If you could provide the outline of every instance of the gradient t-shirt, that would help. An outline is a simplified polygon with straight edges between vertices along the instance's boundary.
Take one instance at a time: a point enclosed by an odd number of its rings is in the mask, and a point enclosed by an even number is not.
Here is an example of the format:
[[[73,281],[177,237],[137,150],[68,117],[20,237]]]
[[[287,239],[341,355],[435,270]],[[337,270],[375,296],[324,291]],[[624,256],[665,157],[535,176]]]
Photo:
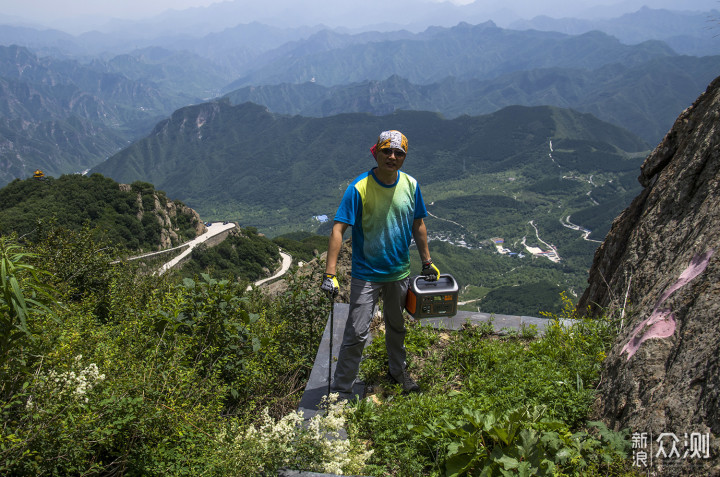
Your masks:
[[[409,251],[414,220],[426,217],[427,211],[417,181],[406,173],[399,171],[397,181],[392,185],[387,185],[380,182],[371,170],[359,176],[347,187],[334,220],[352,226],[352,276],[366,281],[379,282],[397,281],[410,275]]]

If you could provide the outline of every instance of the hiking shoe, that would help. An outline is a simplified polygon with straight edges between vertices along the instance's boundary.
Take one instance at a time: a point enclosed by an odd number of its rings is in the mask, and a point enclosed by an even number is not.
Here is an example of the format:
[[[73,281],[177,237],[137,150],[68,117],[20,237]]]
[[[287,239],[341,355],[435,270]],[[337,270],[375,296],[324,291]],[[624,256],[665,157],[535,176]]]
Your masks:
[[[421,390],[420,386],[415,382],[407,371],[408,370],[404,370],[402,375],[401,380],[395,378],[388,372],[388,378],[392,381],[396,382],[402,386],[403,392],[405,394],[412,392],[420,392]]]

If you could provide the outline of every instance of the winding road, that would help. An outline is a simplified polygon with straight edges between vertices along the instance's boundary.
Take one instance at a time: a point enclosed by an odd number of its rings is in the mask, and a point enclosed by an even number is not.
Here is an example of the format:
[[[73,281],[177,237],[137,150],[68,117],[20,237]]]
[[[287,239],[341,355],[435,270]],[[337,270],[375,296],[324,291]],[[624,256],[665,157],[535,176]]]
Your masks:
[[[280,269],[273,276],[259,280],[254,283],[255,286],[259,286],[265,283],[281,276],[285,274],[289,269],[292,263],[292,256],[288,254],[281,250],[278,250],[282,258],[282,265]],[[252,284],[246,289],[249,290],[252,288]]]
[[[564,220],[561,216],[560,222],[564,227],[579,231],[583,233],[583,239],[591,242],[602,243],[602,241],[589,238],[589,235],[593,232],[578,225],[577,225],[570,222],[570,214]]]
[[[194,239],[181,245],[160,251],[148,253],[128,258],[125,260],[135,260],[165,253],[175,250],[184,249],[182,253],[161,266],[155,273],[161,275],[171,269],[191,254],[195,247],[215,236],[232,229],[236,228],[236,224],[231,222],[227,223],[215,222],[207,225],[207,231]],[[282,264],[279,270],[273,276],[256,281],[253,285],[258,286],[284,275],[289,269],[292,264],[292,256],[280,249],[279,250],[282,260]],[[252,285],[247,288],[251,289]]]
[[[236,227],[236,224],[231,222],[227,223],[215,222],[207,226],[207,231],[189,242],[187,242],[180,246],[173,249],[178,249],[184,247],[188,248],[170,261],[164,264],[157,272],[159,276],[171,269],[182,260],[191,254],[193,249],[198,245],[219,234]],[[137,259],[141,257],[133,257]]]

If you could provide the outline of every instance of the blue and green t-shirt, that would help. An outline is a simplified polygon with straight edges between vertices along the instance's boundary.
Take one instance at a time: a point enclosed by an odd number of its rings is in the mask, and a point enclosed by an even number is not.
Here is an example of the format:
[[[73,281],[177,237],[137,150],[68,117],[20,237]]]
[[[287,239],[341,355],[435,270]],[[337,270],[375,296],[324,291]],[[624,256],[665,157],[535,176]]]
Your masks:
[[[410,274],[409,249],[412,238],[413,220],[427,217],[427,211],[417,181],[406,173],[399,171],[397,181],[391,185],[382,184],[371,170],[359,176],[348,187],[343,197],[334,220],[352,226],[352,276],[366,281],[379,282],[397,281],[406,277]]]

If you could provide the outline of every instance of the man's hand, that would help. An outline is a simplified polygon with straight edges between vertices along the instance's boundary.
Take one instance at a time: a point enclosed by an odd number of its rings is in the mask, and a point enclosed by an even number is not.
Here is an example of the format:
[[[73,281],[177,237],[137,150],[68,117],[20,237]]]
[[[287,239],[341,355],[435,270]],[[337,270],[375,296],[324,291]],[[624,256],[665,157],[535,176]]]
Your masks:
[[[336,276],[332,274],[325,273],[323,277],[323,281],[320,288],[330,297],[333,298],[339,293],[339,285]]]
[[[435,281],[440,279],[440,273],[437,267],[433,264],[432,260],[428,260],[423,262],[421,273],[427,281]]]

